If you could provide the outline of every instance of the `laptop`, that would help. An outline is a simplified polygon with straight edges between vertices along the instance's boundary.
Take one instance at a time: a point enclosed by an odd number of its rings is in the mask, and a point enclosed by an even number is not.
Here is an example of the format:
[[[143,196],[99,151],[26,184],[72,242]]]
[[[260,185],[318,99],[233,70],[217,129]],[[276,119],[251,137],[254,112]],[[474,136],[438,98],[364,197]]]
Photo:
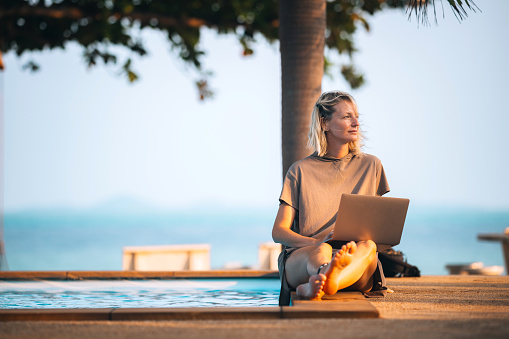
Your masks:
[[[346,241],[354,241],[371,240],[375,242],[379,251],[383,250],[400,243],[409,203],[409,199],[386,197],[371,196],[352,194],[342,194],[339,208],[337,214],[335,226],[332,238],[329,242],[335,248],[334,244],[339,244]]]

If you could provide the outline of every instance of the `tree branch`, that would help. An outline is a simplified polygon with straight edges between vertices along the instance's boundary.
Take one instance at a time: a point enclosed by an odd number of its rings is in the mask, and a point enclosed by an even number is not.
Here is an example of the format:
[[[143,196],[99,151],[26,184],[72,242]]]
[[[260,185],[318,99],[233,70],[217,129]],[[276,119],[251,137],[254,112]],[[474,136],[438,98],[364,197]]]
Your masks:
[[[156,19],[161,26],[165,26],[197,28],[204,26],[209,27],[218,27],[218,24],[212,21],[208,21],[202,18],[190,17],[174,17],[164,14],[152,12],[135,12],[127,13],[116,11],[118,12],[110,12],[110,16],[113,16],[118,19],[126,18],[132,21],[139,21],[145,24],[150,24],[151,19]],[[0,20],[9,17],[31,17],[55,19],[66,19],[77,20],[91,16],[79,8],[66,6],[67,7],[53,8],[24,5],[24,6],[7,10],[0,12]],[[250,26],[247,23],[239,23],[237,20],[229,22],[221,21],[221,27],[233,28]],[[102,12],[97,12],[91,17],[96,20],[107,19],[103,17]]]

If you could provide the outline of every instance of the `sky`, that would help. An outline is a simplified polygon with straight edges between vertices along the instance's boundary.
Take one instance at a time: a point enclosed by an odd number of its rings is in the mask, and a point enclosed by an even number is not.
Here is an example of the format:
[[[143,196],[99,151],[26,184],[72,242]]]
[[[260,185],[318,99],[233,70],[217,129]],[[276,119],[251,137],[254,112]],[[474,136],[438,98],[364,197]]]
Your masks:
[[[202,47],[207,53],[203,60],[206,68],[215,72],[210,81],[215,91],[214,99],[204,102],[198,100],[194,82],[194,73],[179,60],[162,34],[152,31],[143,31],[149,56],[135,59],[134,68],[142,79],[131,85],[111,67],[86,68],[79,47],[71,44],[68,48],[18,57],[11,53],[4,56],[5,70],[0,76],[4,98],[3,162],[5,212],[34,208],[88,208],[120,199],[130,199],[169,209],[196,207],[276,208],[282,183],[281,148],[281,87],[278,43],[270,44],[259,37],[252,57],[243,57],[241,45],[232,36],[217,36],[212,31],[202,30]],[[408,21],[404,11],[386,11],[370,18],[371,32],[360,29],[356,36],[355,64],[365,75],[367,82],[361,89],[351,90],[340,76],[324,78],[322,90],[347,90],[356,98],[361,116],[361,123],[367,137],[365,152],[381,158],[391,187],[391,196],[410,198],[414,205],[479,207],[489,209],[509,209],[509,182],[507,178],[509,135],[509,114],[506,99],[509,92],[509,19],[509,2],[504,0],[476,1],[483,13],[472,13],[460,24],[445,3],[445,19],[439,6],[438,26],[423,27],[414,19]],[[38,73],[22,71],[22,65],[31,58],[42,66]],[[349,62],[347,57],[329,54],[334,63]]]

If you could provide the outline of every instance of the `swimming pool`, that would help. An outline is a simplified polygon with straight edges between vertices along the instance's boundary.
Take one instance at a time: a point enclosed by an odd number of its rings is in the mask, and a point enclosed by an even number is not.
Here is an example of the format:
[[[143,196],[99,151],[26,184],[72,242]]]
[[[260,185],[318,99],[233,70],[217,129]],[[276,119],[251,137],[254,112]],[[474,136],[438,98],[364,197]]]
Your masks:
[[[29,309],[62,308],[66,309],[109,308],[120,308],[217,307],[244,307],[277,306],[280,286],[279,279],[261,279],[248,278],[244,279],[200,279],[146,280],[92,280],[78,281],[56,280],[20,281],[0,281],[0,309]]]

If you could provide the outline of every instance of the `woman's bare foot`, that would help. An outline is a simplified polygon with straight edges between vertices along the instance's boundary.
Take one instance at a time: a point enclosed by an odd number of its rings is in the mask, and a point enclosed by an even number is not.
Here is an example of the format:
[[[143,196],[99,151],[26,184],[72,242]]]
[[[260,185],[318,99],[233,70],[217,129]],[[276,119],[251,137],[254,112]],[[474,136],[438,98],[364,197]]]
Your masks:
[[[321,299],[324,294],[323,288],[327,277],[323,274],[318,274],[310,277],[308,283],[302,284],[297,287],[296,291],[298,296],[302,298],[307,298],[311,300],[317,300]]]
[[[330,264],[326,268],[323,273],[327,277],[323,289],[324,293],[330,295],[335,294],[338,290],[338,286],[340,278],[340,272],[352,262],[353,256],[357,249],[357,246],[355,242],[352,241],[343,246],[333,257]]]

